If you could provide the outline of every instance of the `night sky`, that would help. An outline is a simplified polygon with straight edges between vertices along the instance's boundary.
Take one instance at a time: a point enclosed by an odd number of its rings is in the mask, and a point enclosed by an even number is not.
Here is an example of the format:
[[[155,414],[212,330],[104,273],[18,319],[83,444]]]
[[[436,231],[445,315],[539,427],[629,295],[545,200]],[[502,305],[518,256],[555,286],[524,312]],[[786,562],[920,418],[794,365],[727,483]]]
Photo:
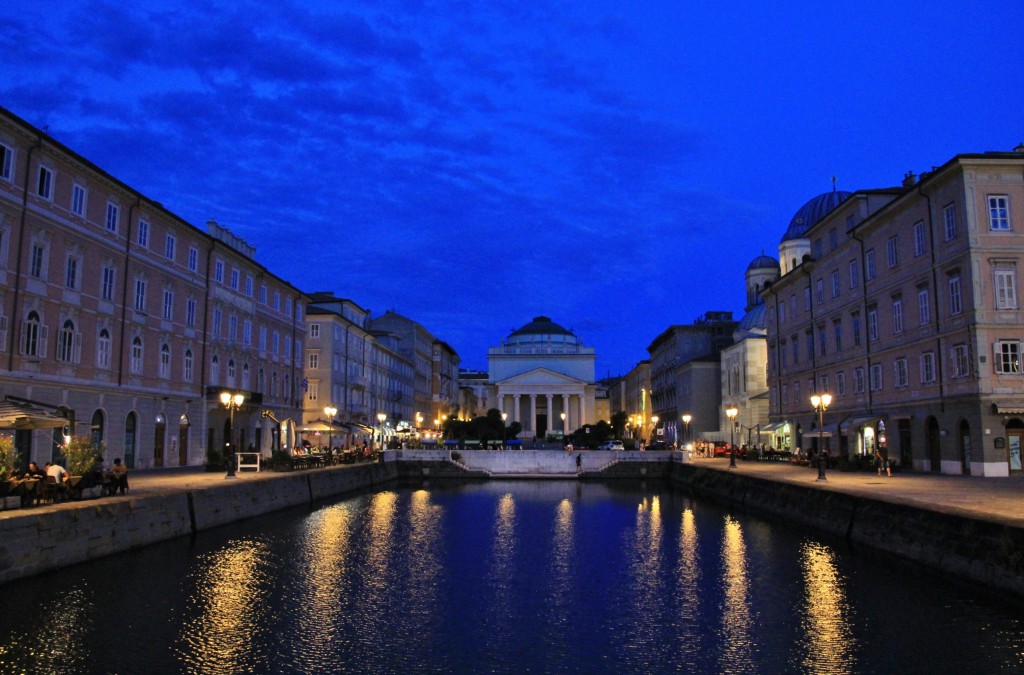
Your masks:
[[[416,320],[459,352],[464,367],[486,369],[486,350],[537,315],[548,315],[598,349],[597,377],[624,373],[645,357],[651,340],[672,323],[689,323],[709,309],[743,313],[745,267],[761,250],[773,256],[793,213],[808,199],[837,185],[842,191],[898,185],[906,171],[921,173],[959,153],[1011,149],[1024,140],[1024,2],[726,3],[520,0],[324,2],[12,2],[0,2],[0,104],[201,229],[211,217],[257,247],[257,260],[303,291],[330,290],[380,314],[390,308]]]

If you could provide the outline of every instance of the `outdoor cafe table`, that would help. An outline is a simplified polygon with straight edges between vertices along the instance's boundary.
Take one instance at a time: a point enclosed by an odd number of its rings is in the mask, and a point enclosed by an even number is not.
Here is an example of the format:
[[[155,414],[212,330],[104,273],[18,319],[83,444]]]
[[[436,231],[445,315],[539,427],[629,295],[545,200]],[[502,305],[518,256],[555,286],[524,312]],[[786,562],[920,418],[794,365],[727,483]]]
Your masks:
[[[32,504],[38,499],[39,495],[38,491],[39,479],[11,479],[7,481],[8,487],[8,496],[21,496],[23,504]]]

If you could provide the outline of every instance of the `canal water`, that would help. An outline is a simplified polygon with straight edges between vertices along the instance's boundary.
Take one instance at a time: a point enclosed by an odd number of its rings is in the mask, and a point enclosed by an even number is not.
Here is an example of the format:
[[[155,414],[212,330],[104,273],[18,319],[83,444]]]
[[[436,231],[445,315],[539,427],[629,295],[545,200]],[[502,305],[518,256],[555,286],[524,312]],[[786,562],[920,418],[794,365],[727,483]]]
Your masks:
[[[578,483],[574,481],[496,482],[398,487],[277,514],[3,586],[0,625],[0,672],[237,673],[824,673],[979,673],[1024,671],[1024,611],[1021,604],[811,532],[786,527],[685,496],[664,483]]]

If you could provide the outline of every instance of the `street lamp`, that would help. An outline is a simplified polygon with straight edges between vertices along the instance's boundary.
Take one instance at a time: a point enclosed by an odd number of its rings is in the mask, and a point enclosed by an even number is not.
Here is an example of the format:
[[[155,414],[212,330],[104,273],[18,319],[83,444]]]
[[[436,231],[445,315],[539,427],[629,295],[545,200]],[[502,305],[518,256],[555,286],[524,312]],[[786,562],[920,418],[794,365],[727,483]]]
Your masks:
[[[823,416],[825,411],[832,402],[832,396],[826,392],[822,394],[815,394],[811,396],[811,402],[814,409],[818,414],[818,434],[819,438],[818,449],[818,474],[817,481],[826,481],[826,457],[823,444]]]
[[[337,413],[337,408],[329,405],[324,408],[324,412],[326,416],[329,427],[329,438],[328,451],[329,453],[333,452],[333,429],[334,419]]]
[[[229,437],[227,445],[226,462],[227,472],[225,478],[236,478],[234,463],[234,457],[231,451],[233,446],[234,438],[233,416],[235,411],[239,409],[244,402],[244,396],[239,393],[232,394],[231,392],[225,391],[220,394],[220,401],[229,410]]]
[[[734,405],[730,405],[725,412],[726,415],[729,420],[730,430],[730,461],[729,468],[736,468],[735,457],[734,430],[735,431],[734,421],[738,414],[738,408]]]
[[[377,418],[380,424],[379,431],[379,437],[380,449],[383,450],[384,448],[383,438],[384,434],[384,423],[387,417],[385,413],[382,412],[377,414]]]
[[[563,411],[560,415],[562,425],[563,439],[566,435],[566,426],[565,422],[566,418],[566,415]]]
[[[687,413],[682,415],[682,420],[684,424],[684,445],[687,445],[689,442],[689,424],[693,417]]]
[[[657,425],[659,421],[659,416],[655,415],[651,419],[652,426],[651,439],[649,445],[653,446],[655,442],[654,438],[657,434]]]

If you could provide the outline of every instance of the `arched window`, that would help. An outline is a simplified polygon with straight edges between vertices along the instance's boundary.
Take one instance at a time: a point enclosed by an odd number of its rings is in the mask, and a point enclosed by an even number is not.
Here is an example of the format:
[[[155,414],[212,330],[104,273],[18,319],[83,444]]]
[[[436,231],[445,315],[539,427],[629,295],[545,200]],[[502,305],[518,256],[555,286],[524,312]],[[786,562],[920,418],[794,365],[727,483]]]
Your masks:
[[[56,356],[57,360],[66,363],[78,363],[80,359],[80,348],[81,342],[80,337],[76,331],[74,322],[70,319],[64,321],[64,323],[59,333],[57,353]]]
[[[279,383],[278,378],[276,371],[271,374],[271,395],[277,398],[278,394],[278,387]]]
[[[102,453],[103,449],[104,431],[104,416],[102,411],[97,409],[92,416],[90,428],[92,444],[94,449],[97,453]]]
[[[235,382],[236,372],[235,363],[233,359],[229,359],[227,366],[227,383],[228,387],[235,388]]]
[[[261,367],[258,372],[257,379],[257,387],[256,391],[260,393],[264,393],[266,383],[265,382],[265,373],[263,368]]]
[[[42,325],[39,314],[34,310],[29,312],[26,319],[22,325],[21,344],[21,352],[23,356],[40,357],[45,353],[46,327]]]
[[[130,372],[134,374],[141,374],[143,371],[143,346],[141,338],[137,336],[132,341],[130,356]]]
[[[242,379],[241,388],[245,390],[250,390],[250,369],[247,363],[243,365],[242,374]]]
[[[109,331],[104,328],[99,331],[97,342],[97,367],[107,369],[111,367],[111,339]]]
[[[220,364],[218,355],[214,355],[212,358],[211,367],[211,372],[210,379],[211,385],[216,386],[220,385],[220,377],[219,368]]]
[[[159,372],[161,378],[169,378],[171,369],[171,351],[168,344],[165,343],[161,345],[160,355]]]
[[[193,379],[194,371],[194,359],[191,349],[186,349],[183,362],[183,380],[190,383]]]
[[[137,442],[137,415],[133,412],[129,412],[125,419],[124,438],[124,462],[127,467],[134,468],[135,464],[135,457]]]

